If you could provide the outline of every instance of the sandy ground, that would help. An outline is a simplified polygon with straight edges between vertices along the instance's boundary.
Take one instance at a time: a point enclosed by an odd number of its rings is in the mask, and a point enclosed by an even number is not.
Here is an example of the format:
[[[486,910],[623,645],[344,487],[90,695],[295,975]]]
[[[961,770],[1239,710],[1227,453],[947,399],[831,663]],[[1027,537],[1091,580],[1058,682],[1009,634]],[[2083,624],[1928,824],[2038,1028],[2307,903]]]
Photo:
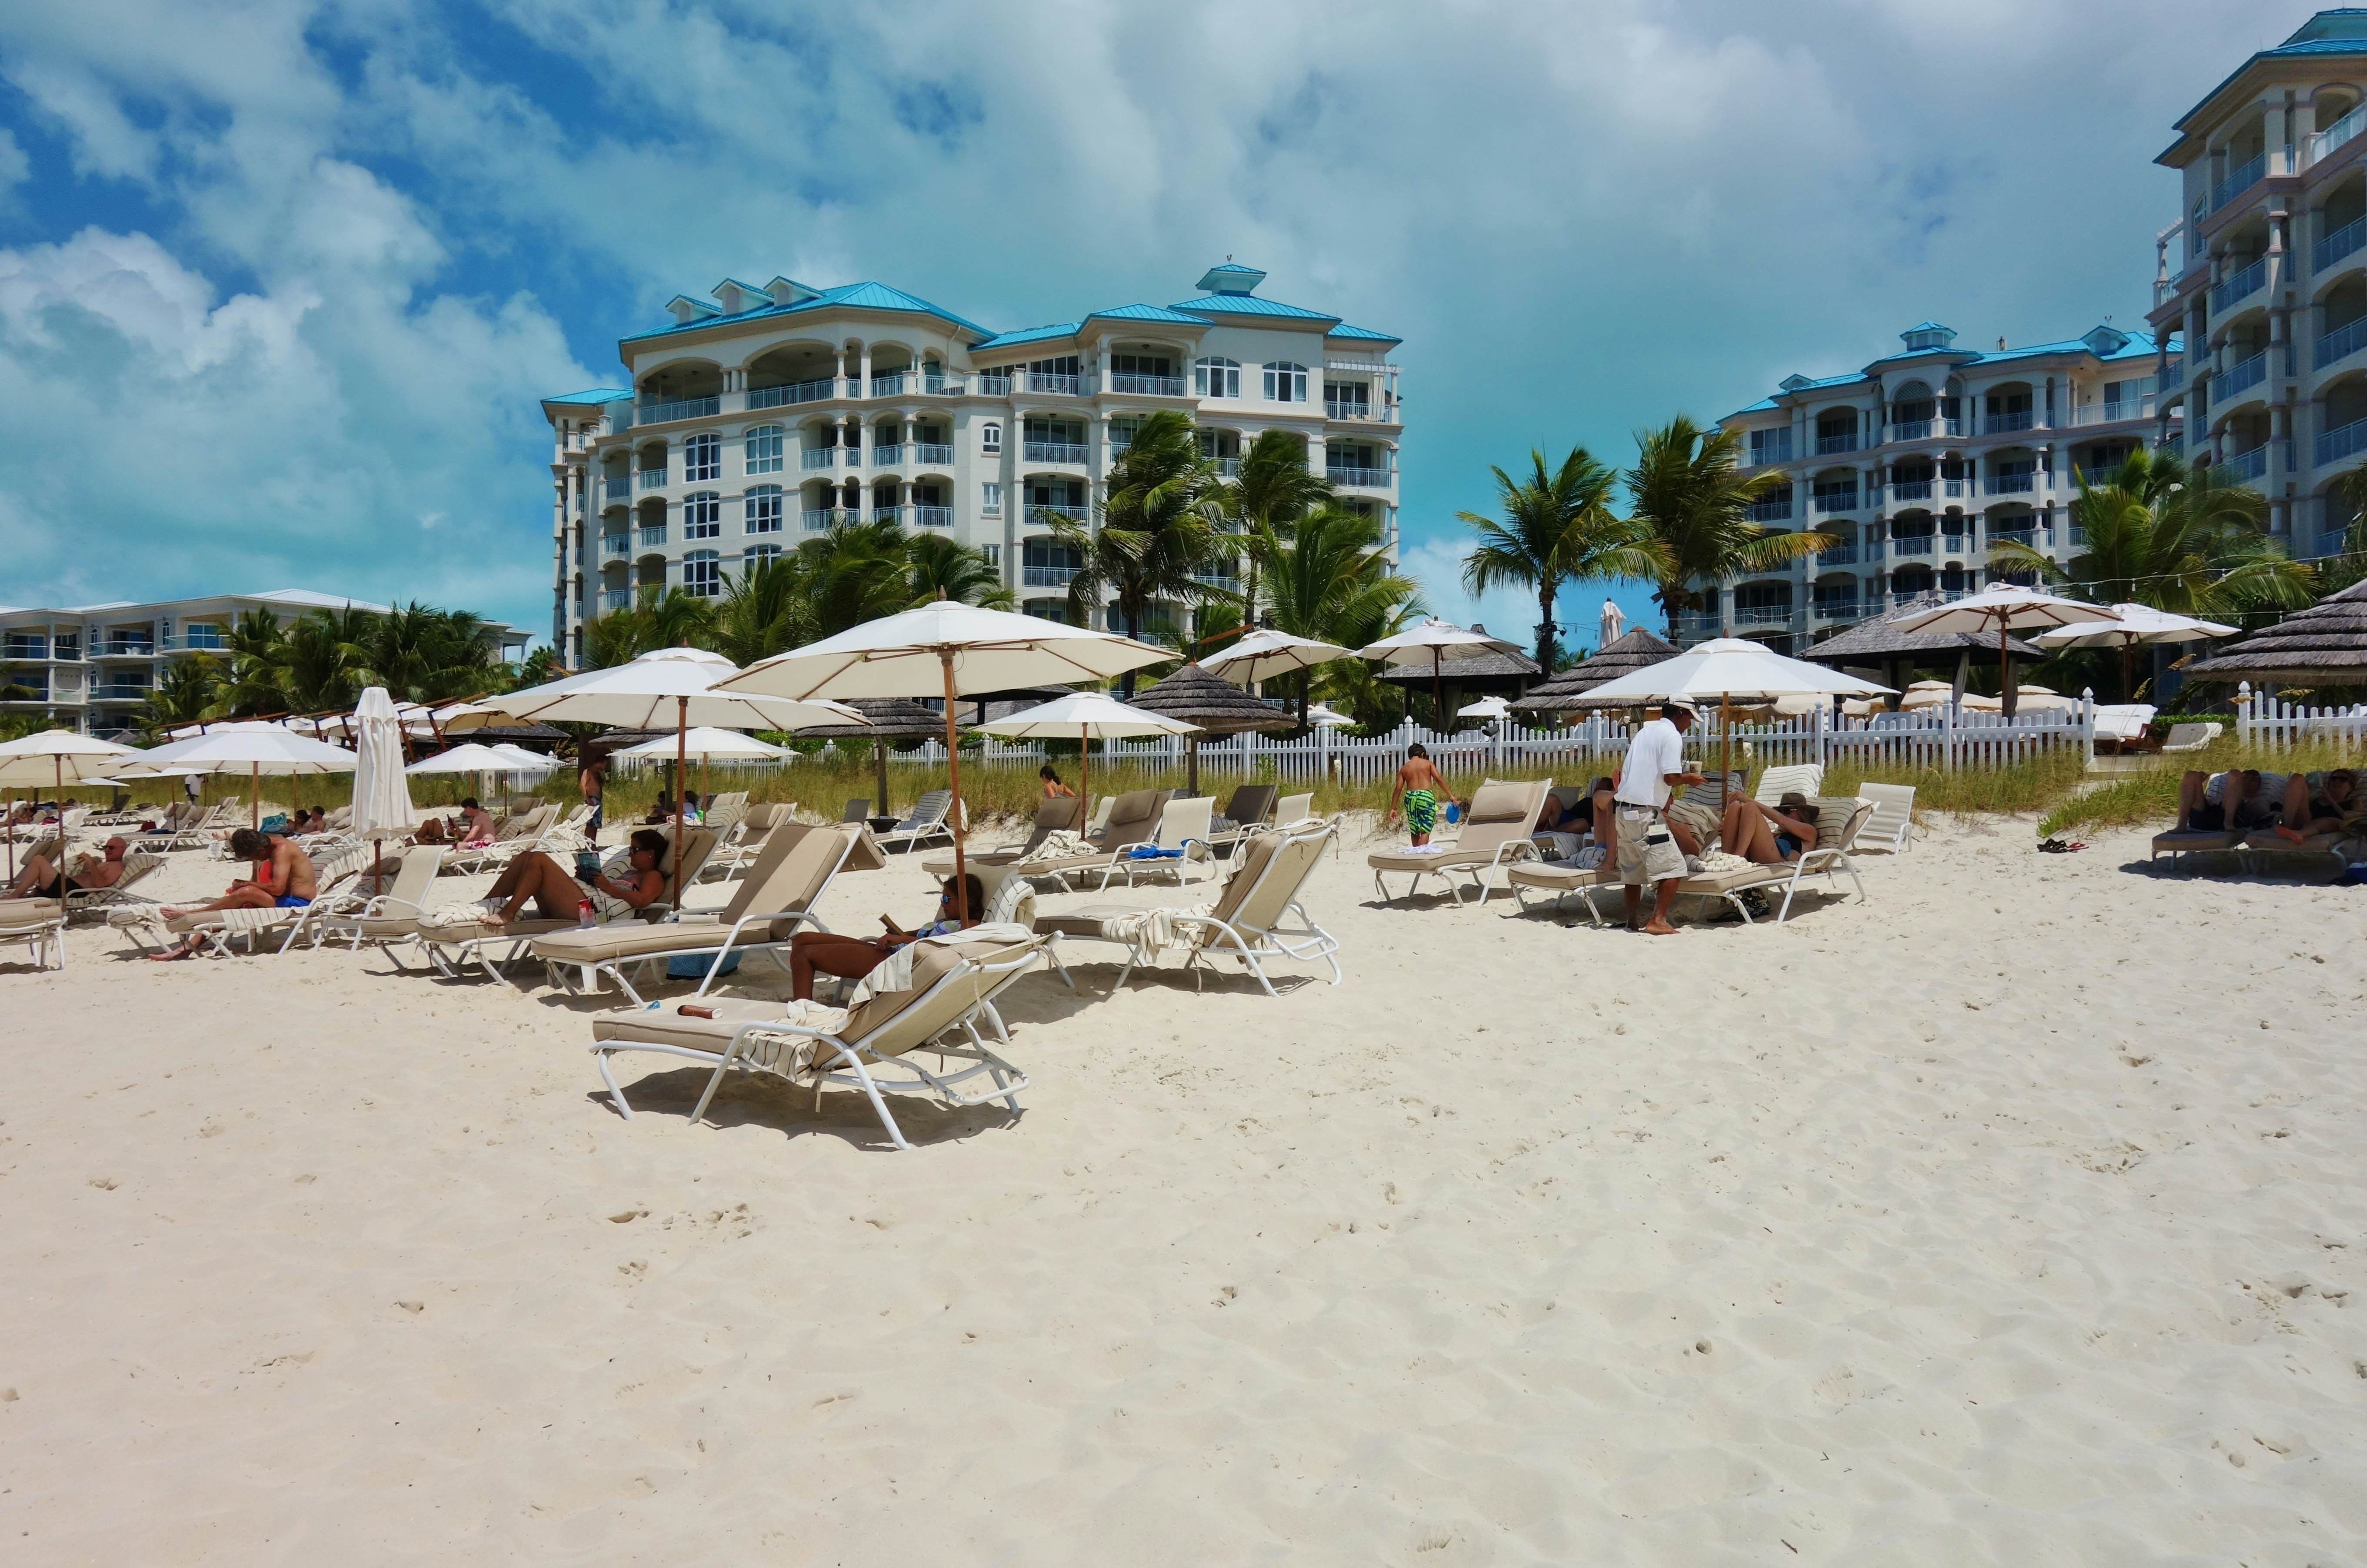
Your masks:
[[[2357,1019],[2367,976],[2357,892],[2276,881],[2147,876],[2134,834],[2062,858],[2033,854],[2028,823],[1946,825],[1905,858],[1867,860],[1868,903],[1819,900],[1784,928],[1720,926],[1659,941],[1488,908],[1376,904],[1358,849],[1318,873],[1310,906],[1343,939],[1346,984],[1297,983],[1274,1002],[1230,977],[1200,993],[1172,972],[1105,998],[1115,964],[1084,962],[1082,997],[1030,978],[1007,1009],[1032,1089],[1023,1119],[901,1107],[916,1151],[895,1153],[857,1100],[743,1080],[701,1128],[684,1120],[704,1072],[629,1062],[638,1120],[623,1123],[597,1092],[583,1002],[387,973],[384,959],[334,952],[153,966],[79,926],[64,977],[0,964],[9,1091],[0,1108],[0,1537],[11,1563],[376,1562],[1285,1563],[2348,1563],[2367,1541],[2367,1091]],[[841,881],[825,910],[841,930],[925,914],[921,874],[902,866]],[[164,892],[218,882],[224,869],[184,855]]]

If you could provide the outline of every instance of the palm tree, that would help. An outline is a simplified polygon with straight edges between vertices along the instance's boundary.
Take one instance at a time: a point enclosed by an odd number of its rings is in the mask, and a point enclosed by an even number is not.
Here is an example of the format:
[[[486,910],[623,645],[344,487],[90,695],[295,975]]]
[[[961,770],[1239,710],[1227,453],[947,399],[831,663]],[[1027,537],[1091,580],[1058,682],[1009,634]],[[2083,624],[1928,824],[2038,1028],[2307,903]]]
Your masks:
[[[1333,488],[1328,478],[1310,470],[1307,439],[1284,429],[1262,430],[1239,460],[1236,479],[1221,485],[1216,499],[1229,530],[1244,534],[1251,540],[1285,538],[1299,518],[1333,500]],[[1257,625],[1259,551],[1251,547],[1242,581],[1240,624],[1244,632]]]
[[[1562,583],[1610,578],[1659,578],[1664,557],[1645,528],[1616,516],[1608,500],[1617,474],[1576,446],[1555,472],[1548,473],[1541,450],[1532,450],[1533,474],[1520,481],[1494,467],[1503,522],[1464,511],[1456,516],[1479,537],[1465,562],[1463,582],[1474,597],[1500,585],[1520,585],[1536,594],[1540,609],[1535,658],[1541,668],[1553,669],[1558,639],[1553,607]]]
[[[1379,525],[1374,518],[1341,508],[1323,506],[1301,517],[1287,541],[1267,530],[1252,542],[1251,552],[1265,573],[1264,598],[1274,628],[1292,635],[1357,648],[1401,629],[1422,607],[1418,584],[1396,572],[1380,546]],[[1342,660],[1322,667],[1321,683],[1369,713],[1376,707],[1377,683],[1362,660]],[[1298,718],[1304,727],[1314,681],[1302,670],[1298,682]]]
[[[216,688],[225,675],[221,665],[210,653],[199,653],[169,661],[159,670],[137,721],[151,744],[161,741],[169,729],[211,717]]]
[[[2208,468],[2190,468],[2174,453],[2141,449],[2133,452],[2100,488],[2083,479],[2067,514],[2084,546],[2066,562],[2058,563],[2038,549],[2013,540],[1993,540],[1989,564],[2000,573],[2034,573],[2068,596],[2101,604],[2133,602],[2183,615],[2214,619],[2265,609],[2298,608],[2312,603],[2316,578],[2309,565],[2289,559],[2266,531],[2266,501],[2254,489],[2214,482]],[[2124,649],[2121,672],[2124,700],[2135,697],[2134,649]]]
[[[1079,624],[1089,624],[1090,608],[1108,597],[1126,636],[1138,638],[1155,606],[1171,602],[1200,603],[1220,591],[1198,576],[1219,553],[1216,463],[1200,455],[1192,426],[1179,411],[1162,410],[1147,416],[1127,449],[1112,462],[1097,504],[1098,528],[1046,510],[1039,517],[1082,562],[1069,586],[1069,605]],[[1130,672],[1121,679],[1122,695],[1130,699],[1135,681]]]
[[[895,521],[884,519],[859,520],[850,517],[836,523],[798,547],[805,560],[815,636],[828,636],[910,607],[912,600],[911,561],[906,534]]]
[[[317,609],[300,618],[287,628],[283,664],[287,695],[294,710],[300,712],[345,711],[351,709],[358,694],[361,667],[359,650],[343,635],[345,629],[334,614]]]
[[[1654,597],[1665,613],[1669,638],[1677,641],[1679,612],[1699,602],[1701,594],[1688,585],[1775,569],[1838,542],[1832,534],[1770,529],[1748,519],[1748,506],[1788,478],[1772,467],[1746,476],[1737,470],[1739,437],[1722,429],[1704,430],[1681,415],[1659,429],[1638,433],[1638,463],[1625,474],[1634,521],[1644,526],[1662,553]]]
[[[725,579],[723,600],[712,621],[712,647],[737,665],[744,666],[811,640],[812,602],[806,590],[803,555],[784,555],[757,560],[744,566],[741,575]]]
[[[225,650],[229,655],[227,676],[215,685],[209,717],[231,717],[286,711],[289,706],[283,666],[287,653],[286,636],[279,619],[269,610],[258,608],[239,614],[226,640]]]
[[[961,545],[944,534],[923,533],[910,537],[906,544],[912,600],[915,605],[942,597],[958,602],[1005,609],[1015,608],[1015,597],[995,566],[989,563],[980,551]]]

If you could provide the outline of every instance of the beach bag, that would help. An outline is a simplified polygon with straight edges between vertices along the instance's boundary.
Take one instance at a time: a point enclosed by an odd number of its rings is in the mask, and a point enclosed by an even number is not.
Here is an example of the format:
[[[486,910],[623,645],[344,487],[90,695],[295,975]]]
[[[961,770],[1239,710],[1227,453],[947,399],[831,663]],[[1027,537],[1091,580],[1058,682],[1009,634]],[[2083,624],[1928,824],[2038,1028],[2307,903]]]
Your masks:
[[[706,977],[714,961],[711,957],[697,954],[678,954],[668,959],[666,971],[669,979],[700,980]],[[719,976],[732,974],[738,968],[744,954],[735,951],[727,955],[717,972]]]

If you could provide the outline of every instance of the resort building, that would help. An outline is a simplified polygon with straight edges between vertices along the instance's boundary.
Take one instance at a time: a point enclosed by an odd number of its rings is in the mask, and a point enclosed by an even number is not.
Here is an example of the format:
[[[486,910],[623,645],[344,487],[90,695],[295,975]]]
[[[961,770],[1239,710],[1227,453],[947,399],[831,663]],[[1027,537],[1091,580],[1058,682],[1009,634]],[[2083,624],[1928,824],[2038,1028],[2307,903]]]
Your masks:
[[[2180,414],[2189,444],[2231,476],[2259,488],[2269,499],[2271,528],[2296,556],[2333,552],[2350,516],[2327,493],[2335,480],[2367,458],[2367,8],[2319,12],[2281,45],[2256,52],[2176,123],[2177,139],[2156,161],[2183,174],[2180,216],[2157,240],[2155,331],[2189,346],[2182,356],[2169,343],[2157,371],[2162,436],[2175,439]],[[2172,276],[2171,246],[2181,258]]]
[[[1752,637],[1790,652],[1926,593],[1965,593],[1985,582],[1991,542],[2013,539],[2064,561],[2082,544],[2066,514],[2080,476],[2101,474],[2165,429],[2154,388],[2160,351],[2152,336],[2100,325],[2078,338],[2012,349],[2001,338],[1987,351],[1957,347],[1954,330],[1928,320],[1901,334],[1903,348],[1848,375],[1786,378],[1774,393],[1720,422],[1740,437],[1748,469],[1778,469],[1784,476],[1751,510],[1752,518],[1771,527],[1833,534],[1834,545],[1786,569],[1699,587],[1705,603],[1679,620],[1683,643],[1720,635]]]
[[[154,684],[159,667],[176,659],[223,651],[241,615],[266,610],[285,625],[316,609],[391,612],[391,607],[305,590],[289,590],[148,602],[118,602],[50,608],[0,607],[0,713],[45,713],[62,725],[87,733],[111,733],[130,728]],[[489,634],[499,638],[504,662],[523,660],[531,633],[499,622],[485,622]]]
[[[571,659],[581,654],[583,622],[663,584],[718,596],[727,575],[843,518],[889,518],[981,549],[1032,613],[1061,618],[1078,561],[1051,537],[1048,516],[1091,520],[1094,490],[1146,415],[1172,408],[1192,416],[1205,451],[1229,471],[1262,430],[1296,432],[1349,505],[1375,516],[1395,551],[1401,419],[1395,337],[1257,294],[1263,272],[1226,263],[1202,276],[1196,295],[1171,305],[1126,304],[1052,325],[1000,333],[878,281],[819,290],[781,277],[761,286],[725,279],[706,297],[676,297],[671,324],[619,341],[625,384],[544,400],[553,432],[554,643]]]

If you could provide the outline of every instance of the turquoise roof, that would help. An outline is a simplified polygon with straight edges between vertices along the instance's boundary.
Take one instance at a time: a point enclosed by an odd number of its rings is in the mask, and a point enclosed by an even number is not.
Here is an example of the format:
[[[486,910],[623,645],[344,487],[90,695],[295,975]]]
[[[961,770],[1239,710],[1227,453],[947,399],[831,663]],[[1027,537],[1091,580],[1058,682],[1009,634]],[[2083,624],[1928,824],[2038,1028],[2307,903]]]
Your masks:
[[[1205,295],[1172,305],[1172,310],[1197,314],[1220,313],[1271,316],[1289,319],[1337,323],[1340,319],[1327,312],[1301,308],[1244,293],[1224,292]]]
[[[1018,330],[988,337],[971,345],[973,351],[1002,347],[1074,335],[1083,325],[1082,320]]]
[[[998,335],[970,345],[973,351],[1010,347],[1074,335],[1082,331],[1088,323],[1098,319],[1186,325],[1203,329],[1209,324],[1203,318],[1141,302],[1093,312],[1079,321],[1030,328]]]
[[[1784,394],[1868,382],[1876,369],[1896,361],[1923,358],[1942,358],[1957,369],[1996,364],[2029,358],[2076,353],[2086,354],[2105,364],[2150,360],[2157,356],[2157,340],[2146,333],[2126,333],[2127,344],[2112,354],[2099,355],[2084,337],[1999,351],[1933,348],[1898,352],[1877,358],[1863,371],[1822,378],[1789,378],[1783,389]],[[1735,411],[1738,414],[1773,411],[1780,405],[1773,395]],[[2167,347],[2174,352],[2180,348],[2180,341],[2174,335]]]
[[[1329,330],[1326,334],[1327,338],[1369,341],[1390,344],[1401,343],[1401,339],[1391,335],[1342,324]]]
[[[544,398],[545,403],[578,404],[603,404],[612,402],[630,399],[635,394],[629,389],[593,389],[587,391]]]
[[[2281,45],[2259,51],[2248,57],[2173,123],[2182,133],[2195,115],[2254,64],[2265,59],[2301,58],[2324,55],[2367,54],[2367,7],[2341,7],[2317,12]]]
[[[993,335],[990,330],[923,299],[881,283],[868,280],[819,291],[813,298],[785,305],[769,302],[732,315],[717,314],[625,336],[624,342],[641,341],[726,322],[743,322],[841,306],[930,314],[987,337]]]

